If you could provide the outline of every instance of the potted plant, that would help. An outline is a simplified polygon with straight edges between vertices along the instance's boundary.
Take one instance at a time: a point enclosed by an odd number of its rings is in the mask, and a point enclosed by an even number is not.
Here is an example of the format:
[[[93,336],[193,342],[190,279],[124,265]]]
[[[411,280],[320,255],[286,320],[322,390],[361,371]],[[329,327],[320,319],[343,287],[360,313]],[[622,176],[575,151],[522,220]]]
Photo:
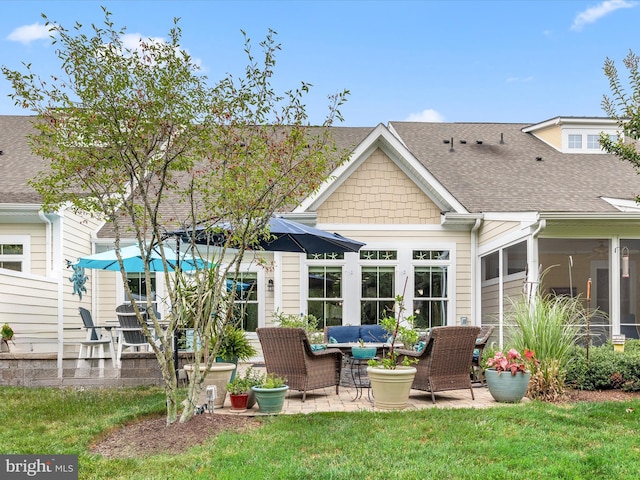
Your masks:
[[[247,361],[258,353],[251,343],[244,330],[233,325],[227,325],[223,330],[217,352],[216,361],[231,363],[237,366],[239,361]],[[235,379],[236,371],[235,369],[231,376],[231,380]],[[216,338],[212,343],[212,347],[216,344]]]
[[[363,339],[360,338],[358,341],[359,345],[351,347],[352,357],[356,359],[373,359],[376,355],[377,351],[377,347],[373,346],[367,346]]]
[[[516,349],[510,349],[505,356],[504,352],[498,351],[491,357],[487,359],[484,374],[489,391],[494,399],[499,402],[514,403],[518,403],[526,394],[531,374],[528,368],[528,365],[536,362],[535,355],[533,351],[526,349],[524,352],[524,359]]]
[[[247,408],[250,387],[245,378],[237,375],[234,379],[227,383],[226,387],[230,397],[231,407],[231,411],[238,412],[244,412]]]
[[[258,386],[253,386],[252,389],[254,391],[260,412],[265,413],[278,413],[281,411],[284,404],[284,399],[289,388],[286,384],[286,378],[277,375],[273,373],[270,373],[266,375],[263,383]]]
[[[0,345],[2,347],[0,350],[3,351],[9,352],[10,350],[8,343],[10,340],[13,344],[13,339],[14,333],[13,329],[6,323],[2,326],[1,331],[2,341]]]
[[[406,407],[411,387],[417,371],[418,370],[410,365],[418,361],[415,359],[411,360],[406,355],[401,365],[398,361],[398,352],[395,345],[398,338],[408,334],[407,327],[403,325],[404,303],[404,295],[398,295],[395,299],[397,307],[397,313],[395,317],[386,317],[381,320],[382,326],[391,333],[391,339],[387,351],[380,360],[373,359],[368,362],[367,373],[369,377],[374,398],[374,407],[389,410],[398,410]],[[412,322],[413,316],[407,317],[407,321]]]

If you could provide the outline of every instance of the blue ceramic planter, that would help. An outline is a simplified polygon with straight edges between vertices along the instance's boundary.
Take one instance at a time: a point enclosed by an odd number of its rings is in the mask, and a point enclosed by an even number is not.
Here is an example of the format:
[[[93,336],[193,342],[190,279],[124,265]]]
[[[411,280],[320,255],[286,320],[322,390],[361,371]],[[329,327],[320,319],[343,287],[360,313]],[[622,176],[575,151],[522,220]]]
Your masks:
[[[364,347],[356,346],[352,348],[352,357],[358,359],[371,359],[375,357],[377,352],[377,347]]]
[[[259,409],[260,412],[265,413],[278,413],[282,410],[285,398],[289,387],[285,386],[276,388],[264,388],[255,386],[251,388],[255,394]]]
[[[530,372],[519,372],[515,375],[512,375],[511,372],[499,372],[494,369],[487,369],[484,373],[487,386],[491,395],[496,401],[506,403],[517,403],[523,398],[527,391],[529,381],[531,376]]]

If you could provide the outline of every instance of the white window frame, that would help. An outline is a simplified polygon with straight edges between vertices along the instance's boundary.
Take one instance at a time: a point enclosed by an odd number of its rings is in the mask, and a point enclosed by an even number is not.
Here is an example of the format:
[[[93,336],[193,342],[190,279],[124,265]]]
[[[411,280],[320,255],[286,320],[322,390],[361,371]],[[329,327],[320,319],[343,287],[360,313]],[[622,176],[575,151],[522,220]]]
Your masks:
[[[31,237],[28,235],[0,235],[0,244],[4,245],[19,244],[23,246],[23,253],[20,255],[0,255],[0,261],[14,262],[17,261],[21,262],[22,266],[21,270],[19,271],[7,269],[1,269],[17,273],[24,273],[31,274]]]

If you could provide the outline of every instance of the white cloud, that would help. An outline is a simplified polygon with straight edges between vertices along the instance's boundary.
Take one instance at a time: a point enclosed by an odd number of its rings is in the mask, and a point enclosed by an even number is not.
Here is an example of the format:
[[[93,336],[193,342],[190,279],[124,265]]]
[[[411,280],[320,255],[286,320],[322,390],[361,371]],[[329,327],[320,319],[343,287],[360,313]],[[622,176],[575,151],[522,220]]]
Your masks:
[[[141,41],[144,41],[150,44],[165,44],[165,39],[161,37],[145,37],[139,33],[127,33],[121,36],[122,46],[126,49],[130,49],[134,52],[138,50]],[[201,66],[201,59],[197,58],[193,58],[191,59],[196,65]],[[183,49],[187,54],[190,52],[186,49]]]
[[[48,26],[38,23],[19,27],[12,31],[7,37],[8,40],[22,43],[26,45],[34,41],[44,39],[49,39],[51,33],[50,31],[56,27],[50,25]]]
[[[581,31],[585,25],[596,22],[598,20],[608,14],[622,8],[634,8],[638,3],[634,1],[622,0],[607,0],[597,5],[589,8],[577,15],[570,29],[573,31]]]
[[[444,117],[440,113],[432,109],[426,109],[421,112],[417,113],[411,113],[404,121],[417,122],[444,122]]]

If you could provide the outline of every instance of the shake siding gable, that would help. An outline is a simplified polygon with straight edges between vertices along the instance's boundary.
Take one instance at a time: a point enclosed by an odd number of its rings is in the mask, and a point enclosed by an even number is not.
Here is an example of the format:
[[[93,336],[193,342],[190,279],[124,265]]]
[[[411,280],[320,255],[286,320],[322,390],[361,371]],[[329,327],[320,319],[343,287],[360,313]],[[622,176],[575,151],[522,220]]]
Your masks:
[[[378,148],[336,190],[317,210],[318,223],[388,224],[440,224],[440,210],[410,178]]]

